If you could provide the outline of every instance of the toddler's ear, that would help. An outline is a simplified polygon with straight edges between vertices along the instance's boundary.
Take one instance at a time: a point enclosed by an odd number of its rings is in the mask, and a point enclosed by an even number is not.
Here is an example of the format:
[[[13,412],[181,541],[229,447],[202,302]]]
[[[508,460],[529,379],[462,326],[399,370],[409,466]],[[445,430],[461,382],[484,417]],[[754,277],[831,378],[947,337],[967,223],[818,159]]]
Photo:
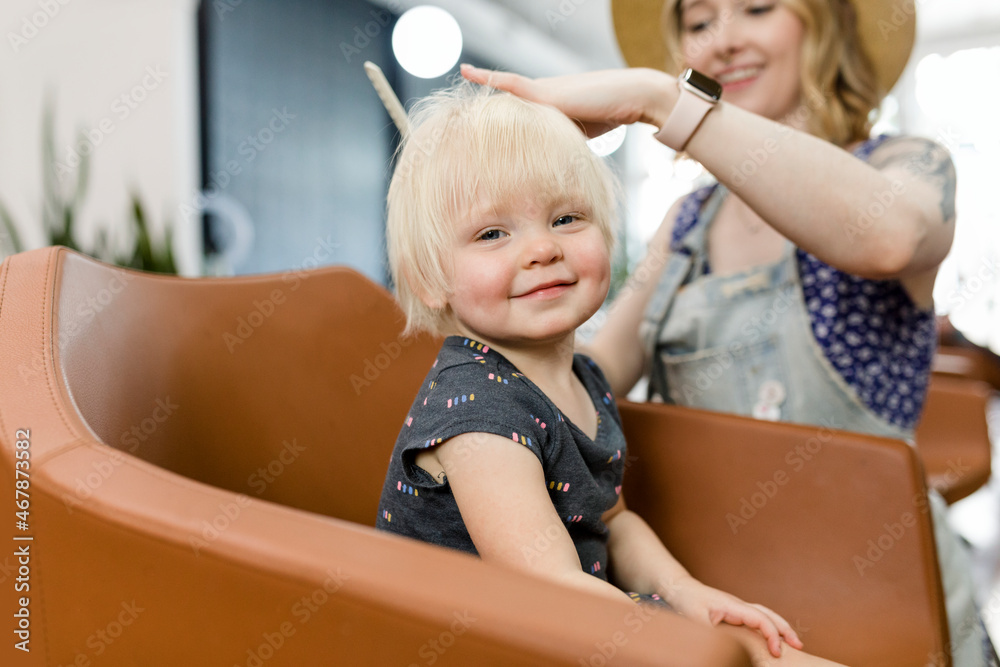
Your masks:
[[[417,293],[418,297],[424,305],[433,310],[440,311],[447,307],[447,299],[442,295],[422,290]]]
[[[447,307],[447,296],[439,289],[427,285],[428,281],[420,280],[409,267],[405,267],[401,272],[403,279],[407,282],[410,289],[415,296],[428,308],[435,310],[442,310]]]

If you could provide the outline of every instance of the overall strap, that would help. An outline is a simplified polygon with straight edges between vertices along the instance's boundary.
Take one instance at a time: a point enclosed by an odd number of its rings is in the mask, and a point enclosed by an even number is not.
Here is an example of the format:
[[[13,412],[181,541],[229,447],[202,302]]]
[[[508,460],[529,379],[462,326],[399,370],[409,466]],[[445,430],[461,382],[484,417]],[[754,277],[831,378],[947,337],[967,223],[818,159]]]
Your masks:
[[[709,195],[697,217],[697,221],[671,249],[657,286],[647,305],[640,328],[640,338],[644,350],[655,353],[656,344],[677,293],[684,284],[704,272],[707,259],[707,246],[705,239],[709,222],[714,218],[728,190],[719,183]],[[649,386],[649,397],[657,388],[663,388],[665,379],[660,365],[653,363]]]

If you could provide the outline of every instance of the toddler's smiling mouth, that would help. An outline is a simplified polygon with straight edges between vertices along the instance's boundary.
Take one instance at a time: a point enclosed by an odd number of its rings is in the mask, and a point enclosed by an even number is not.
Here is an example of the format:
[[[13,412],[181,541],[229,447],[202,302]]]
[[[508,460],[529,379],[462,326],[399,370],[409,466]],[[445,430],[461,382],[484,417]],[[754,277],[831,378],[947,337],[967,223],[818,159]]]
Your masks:
[[[558,280],[553,280],[535,286],[522,293],[515,294],[513,298],[523,298],[527,297],[542,298],[557,296],[576,284],[576,281]]]

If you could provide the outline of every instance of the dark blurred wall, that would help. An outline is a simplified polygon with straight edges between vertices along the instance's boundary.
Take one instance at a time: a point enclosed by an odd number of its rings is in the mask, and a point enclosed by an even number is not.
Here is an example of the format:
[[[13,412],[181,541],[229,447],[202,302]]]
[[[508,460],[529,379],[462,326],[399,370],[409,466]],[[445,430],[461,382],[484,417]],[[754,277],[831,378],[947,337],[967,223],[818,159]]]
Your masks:
[[[238,274],[281,271],[327,264],[347,264],[384,283],[384,201],[395,132],[362,68],[364,59],[391,65],[390,37],[396,17],[362,0],[216,0],[201,7],[204,184],[214,209],[241,207],[249,214],[256,240],[243,260],[232,267]]]

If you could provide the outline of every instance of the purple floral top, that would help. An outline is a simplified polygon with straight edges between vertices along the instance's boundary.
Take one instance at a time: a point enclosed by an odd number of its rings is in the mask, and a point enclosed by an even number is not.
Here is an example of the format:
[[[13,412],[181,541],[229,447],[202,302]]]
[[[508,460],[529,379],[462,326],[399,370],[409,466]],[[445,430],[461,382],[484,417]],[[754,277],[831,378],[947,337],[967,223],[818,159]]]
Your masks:
[[[914,428],[921,414],[936,342],[934,309],[918,309],[898,280],[869,280],[840,271],[801,249],[796,249],[799,273],[804,300],[810,316],[813,334],[826,358],[867,407],[883,419],[904,429]],[[717,186],[711,185],[691,193],[683,203],[674,227],[671,248],[682,251],[682,239],[699,223],[701,207]],[[864,142],[854,154],[866,161],[872,151],[889,137],[883,135]],[[707,262],[704,271],[711,272]]]

